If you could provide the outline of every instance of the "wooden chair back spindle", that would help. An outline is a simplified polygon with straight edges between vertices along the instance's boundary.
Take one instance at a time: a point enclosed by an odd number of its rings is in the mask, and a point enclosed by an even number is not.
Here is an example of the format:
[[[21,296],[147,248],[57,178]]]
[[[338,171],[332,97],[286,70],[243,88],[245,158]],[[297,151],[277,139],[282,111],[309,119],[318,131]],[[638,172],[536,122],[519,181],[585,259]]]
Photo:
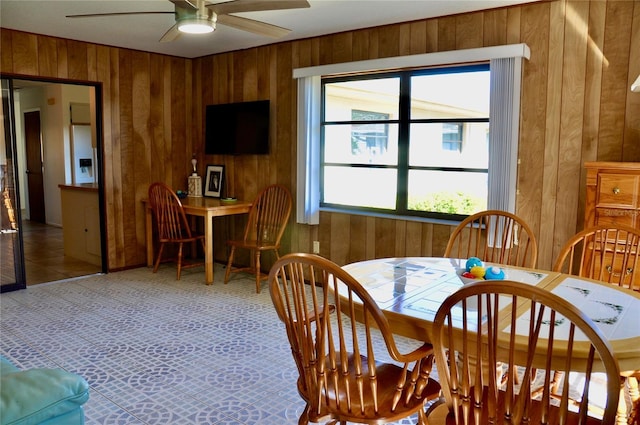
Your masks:
[[[486,281],[467,285],[447,298],[442,304],[434,319],[434,347],[439,377],[449,409],[446,424],[468,425],[493,424],[613,424],[617,413],[620,388],[619,369],[610,345],[595,324],[579,310],[561,298],[544,289],[513,281]],[[596,371],[606,373],[606,398],[601,422],[588,415],[590,383]],[[551,394],[549,385],[553,369],[583,373],[586,378],[581,382],[570,382],[568,372],[562,384],[562,395],[557,402]],[[518,370],[523,381],[519,384],[511,372],[505,383],[498,382],[495,372],[496,363],[505,363],[510,370]],[[547,384],[539,398],[532,398],[532,379],[538,369],[537,377]],[[578,345],[588,347],[588,359],[578,359],[572,354]],[[572,395],[578,394],[578,405],[574,407],[570,402],[570,390]]]
[[[640,291],[640,283],[634,283],[635,279],[640,281],[640,230],[632,227],[620,225],[600,225],[582,230],[572,237],[563,247],[554,265],[553,270],[602,281],[633,290]]]
[[[456,227],[450,237],[443,256],[450,258],[468,258],[474,256],[486,262],[523,267],[535,267],[537,262],[537,241],[530,227],[519,217],[509,212],[496,210],[487,210],[469,216]]]

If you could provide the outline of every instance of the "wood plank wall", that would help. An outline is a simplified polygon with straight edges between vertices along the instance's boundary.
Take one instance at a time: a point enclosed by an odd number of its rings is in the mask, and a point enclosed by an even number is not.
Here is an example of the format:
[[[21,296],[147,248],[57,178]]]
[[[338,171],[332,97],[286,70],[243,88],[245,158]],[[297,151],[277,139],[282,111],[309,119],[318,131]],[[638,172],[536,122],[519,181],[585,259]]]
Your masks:
[[[524,64],[520,139],[517,213],[531,225],[539,240],[539,267],[549,268],[562,244],[583,225],[585,161],[640,161],[640,95],[628,89],[640,72],[640,0],[573,1],[558,0],[341,33],[189,60],[1,29],[1,72],[8,74],[98,82],[102,86],[109,270],[144,264],[144,225],[141,201],[151,180],[163,180],[177,188],[185,185],[193,152],[198,157],[201,176],[207,163],[225,165],[227,195],[250,199],[268,183],[285,183],[295,195],[296,85],[291,77],[293,68],[376,58],[526,42],[531,48],[531,59]],[[282,252],[311,250],[313,240],[320,240],[321,254],[341,264],[375,257],[441,255],[452,229],[449,225],[323,212],[318,226],[297,225],[293,218],[284,239]],[[267,156],[205,156],[203,113],[207,104],[270,98],[273,117],[271,153]],[[225,238],[242,230],[243,217],[218,219],[216,230],[216,260],[226,260]]]
[[[72,81],[97,83],[102,95],[103,154],[108,268],[114,270],[145,264],[144,213],[142,202],[150,182],[160,180],[178,188],[186,185],[186,178],[191,168],[193,116],[192,60],[184,59],[2,29],[0,34],[1,72],[9,76],[38,77],[52,81]]]

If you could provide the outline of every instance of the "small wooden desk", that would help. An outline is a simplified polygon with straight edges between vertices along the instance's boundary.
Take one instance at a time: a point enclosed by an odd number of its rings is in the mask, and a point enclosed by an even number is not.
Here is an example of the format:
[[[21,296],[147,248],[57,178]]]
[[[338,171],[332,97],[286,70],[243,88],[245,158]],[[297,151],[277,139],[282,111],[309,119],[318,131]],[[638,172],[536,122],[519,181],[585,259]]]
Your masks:
[[[206,283],[209,285],[213,283],[214,277],[213,244],[213,218],[223,216],[248,213],[251,207],[251,202],[239,200],[231,203],[224,203],[219,199],[204,197],[188,197],[181,200],[184,209],[186,214],[194,216],[204,217],[205,250],[205,273]],[[153,266],[154,258],[152,211],[146,199],[142,201],[146,206],[145,211],[147,259],[147,266]]]

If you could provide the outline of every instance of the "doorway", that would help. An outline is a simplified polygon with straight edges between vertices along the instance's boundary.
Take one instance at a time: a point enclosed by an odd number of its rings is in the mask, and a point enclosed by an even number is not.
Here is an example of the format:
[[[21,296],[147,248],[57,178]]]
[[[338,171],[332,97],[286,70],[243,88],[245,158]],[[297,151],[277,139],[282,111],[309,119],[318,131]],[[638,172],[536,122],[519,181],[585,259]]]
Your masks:
[[[35,222],[46,224],[45,213],[44,186],[42,168],[42,152],[40,111],[32,111],[30,112],[24,112],[24,135],[26,155],[26,168],[27,186],[29,205],[29,220]]]
[[[12,117],[15,142],[14,160],[15,164],[16,202],[21,206],[17,213],[18,233],[21,243],[19,255],[14,264],[2,263],[3,271],[13,265],[22,271],[26,285],[48,282],[98,273],[107,271],[106,248],[104,236],[102,168],[101,127],[101,102],[100,87],[96,85],[65,83],[57,81],[12,79],[10,84],[12,97],[11,104],[15,112]],[[96,216],[88,218],[99,223],[99,250],[90,261],[78,257],[73,250],[78,238],[67,231],[68,215],[64,215],[65,210],[74,213],[76,206],[63,205],[62,188],[76,188],[76,180],[73,176],[74,159],[72,155],[73,124],[70,104],[81,103],[90,105],[91,115],[88,124],[92,127],[94,156],[91,171],[95,177],[91,184],[85,183],[80,189],[94,192],[96,207],[91,211]],[[86,215],[86,209],[82,209],[82,214]],[[2,291],[6,290],[3,280]]]

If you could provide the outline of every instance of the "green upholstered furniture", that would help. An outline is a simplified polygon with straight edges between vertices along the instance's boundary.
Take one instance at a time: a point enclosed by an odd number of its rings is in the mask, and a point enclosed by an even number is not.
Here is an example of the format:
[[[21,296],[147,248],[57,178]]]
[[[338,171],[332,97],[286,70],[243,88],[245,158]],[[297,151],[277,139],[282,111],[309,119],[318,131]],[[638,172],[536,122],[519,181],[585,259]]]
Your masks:
[[[40,368],[21,370],[16,367],[7,359],[0,355],[0,425],[69,425],[84,424],[84,416],[83,405],[89,398],[89,386],[85,379],[78,375],[60,369]]]

